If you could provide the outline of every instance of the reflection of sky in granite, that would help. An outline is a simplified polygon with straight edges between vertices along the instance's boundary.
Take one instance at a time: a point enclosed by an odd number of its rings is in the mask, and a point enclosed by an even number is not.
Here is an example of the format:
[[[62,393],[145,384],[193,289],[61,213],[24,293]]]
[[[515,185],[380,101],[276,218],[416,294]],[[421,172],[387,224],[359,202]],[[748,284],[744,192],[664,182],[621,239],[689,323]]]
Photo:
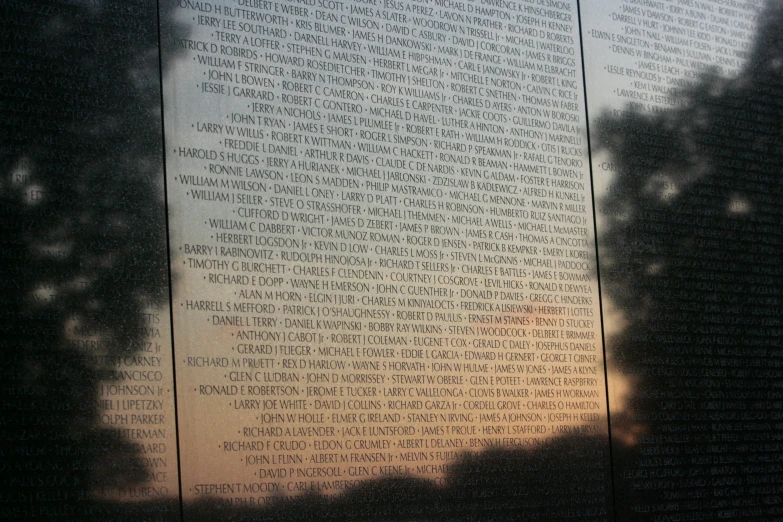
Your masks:
[[[273,464],[260,465],[258,461],[248,465],[246,452],[227,452],[221,447],[224,440],[247,440],[241,435],[245,428],[252,426],[271,428],[270,434],[289,427],[296,428],[299,424],[289,422],[287,415],[292,413],[296,419],[300,412],[279,409],[271,411],[260,410],[249,412],[237,409],[234,401],[257,397],[210,397],[197,395],[195,391],[200,385],[209,384],[243,386],[242,382],[231,382],[232,378],[241,378],[221,368],[204,369],[186,367],[183,363],[187,356],[228,357],[235,356],[233,336],[238,331],[237,327],[212,325],[210,313],[187,311],[180,305],[185,299],[227,301],[239,300],[236,294],[241,288],[235,286],[207,284],[204,279],[207,271],[188,268],[188,257],[197,258],[183,254],[185,245],[214,245],[213,233],[205,222],[214,218],[237,219],[237,206],[194,202],[186,193],[190,189],[177,182],[177,176],[205,174],[197,170],[207,162],[180,157],[177,147],[188,147],[224,150],[220,142],[226,135],[197,131],[206,129],[205,124],[223,124],[231,119],[240,120],[237,114],[252,114],[261,122],[264,115],[251,112],[247,99],[202,93],[198,87],[205,78],[209,67],[197,64],[196,53],[189,50],[181,59],[168,64],[169,72],[164,80],[167,144],[167,165],[169,176],[169,209],[171,221],[172,264],[178,268],[179,278],[174,288],[175,338],[177,358],[180,413],[181,454],[183,475],[183,494],[186,499],[197,497],[197,492],[191,489],[195,483],[252,482],[260,468],[275,468]],[[431,465],[423,475],[435,478],[444,477],[449,468],[439,465],[455,461],[454,457],[462,451],[482,451],[480,446],[470,447],[470,438],[501,437],[526,439],[532,452],[539,446],[539,441],[572,433],[567,428],[553,435],[551,425],[568,426],[591,425],[598,431],[585,432],[589,435],[605,433],[606,420],[603,414],[591,420],[578,419],[578,415],[565,416],[558,412],[539,410],[540,420],[535,416],[528,416],[514,422],[499,420],[506,413],[531,413],[526,407],[495,411],[497,416],[481,417],[482,409],[467,410],[460,406],[453,410],[406,410],[388,409],[389,401],[396,398],[383,396],[375,398],[353,398],[359,400],[378,400],[382,409],[370,411],[381,416],[400,414],[399,427],[413,426],[430,430],[428,435],[386,436],[364,437],[358,434],[373,428],[372,424],[359,420],[358,415],[369,412],[325,409],[315,411],[325,413],[326,423],[322,426],[335,426],[337,437],[330,437],[343,447],[336,453],[351,452],[345,443],[366,438],[374,440],[388,439],[392,444],[382,452],[398,456],[403,453],[433,452],[433,456],[422,462],[405,463],[398,460],[386,464],[396,467],[407,463],[413,475],[416,465]],[[495,343],[510,340],[493,336],[481,337],[476,333],[468,334],[466,328],[475,327],[499,326],[480,322],[485,313],[456,310],[448,313],[461,313],[463,320],[453,325],[461,327],[448,334],[448,323],[444,323],[443,330],[438,336],[444,338],[444,347],[414,347],[412,333],[407,350],[438,350],[446,358],[451,351],[463,354],[467,350],[476,352],[508,354],[507,361],[475,360],[458,362],[493,365],[497,363],[532,364],[525,357],[535,351],[549,357],[548,366],[556,366],[562,354],[586,355],[581,362],[594,368],[597,373],[587,376],[596,379],[597,397],[589,399],[598,403],[601,413],[605,405],[598,299],[594,274],[587,284],[591,287],[592,305],[587,306],[592,312],[595,352],[577,352],[525,348],[517,351],[507,350],[495,350]],[[442,291],[455,300],[462,295],[464,299],[516,302],[514,291],[504,290],[504,296],[497,290],[485,287],[497,277],[456,271],[454,275],[478,279],[478,286],[462,287],[434,280],[423,285],[436,293]],[[507,313],[493,312],[507,319],[507,329],[525,321],[524,327],[529,330],[561,327],[565,320],[581,320],[585,318],[560,316],[556,313],[540,314],[534,309]],[[444,262],[451,262],[458,268],[461,262],[468,264],[480,252],[473,249],[472,240],[467,240],[466,248],[456,244],[452,250],[440,249]],[[384,474],[373,468],[379,464],[358,463],[339,464],[343,478],[370,479]],[[496,383],[488,385],[468,383],[468,373],[463,373],[465,381],[462,385],[464,396],[457,401],[470,400],[477,406],[483,401],[497,401],[495,397],[470,397],[469,393],[481,395],[497,388]],[[313,467],[306,462],[310,455],[330,453],[316,450],[313,444],[319,437],[306,437],[307,447],[303,450],[297,449],[270,451],[265,457],[304,456],[303,463],[292,467]],[[445,358],[441,360],[425,360],[424,377],[445,378],[445,382],[461,373],[445,365],[453,361]],[[213,29],[193,24],[191,13],[182,9],[180,20],[191,25],[191,40],[217,42]],[[461,416],[466,430],[460,434],[446,434],[441,414]],[[278,302],[276,313],[265,315],[276,320],[276,328],[287,332],[298,330],[285,327],[286,321],[298,317],[286,314],[282,302]],[[389,308],[391,318],[378,322],[427,325],[437,321],[433,316],[421,321],[396,318],[395,311],[402,309],[398,306]],[[377,104],[371,94],[380,94],[381,80],[371,80],[376,86],[376,91],[357,91],[364,96],[364,101],[359,103],[368,117],[369,109]],[[374,195],[374,199],[387,196],[371,179],[359,178],[360,191]],[[306,382],[308,378],[320,380],[319,371],[299,371],[300,379],[299,388],[305,393],[308,386],[322,386],[323,382]],[[436,445],[425,448],[407,447],[394,447],[398,439],[424,438]],[[415,376],[411,372],[388,370],[373,371],[384,377],[386,383],[378,388],[379,395],[391,388],[389,384],[394,375]],[[514,434],[482,434],[481,429],[483,425],[507,425],[516,430]],[[592,233],[589,223],[591,211],[589,186],[585,180],[585,197],[589,253]],[[383,255],[373,251],[374,242],[369,242],[369,252],[363,255],[371,260],[376,270]],[[297,43],[293,36],[299,32],[290,24],[286,27],[287,39],[281,42],[281,49],[285,49],[288,43]],[[282,82],[275,78],[275,88],[268,88],[276,97],[271,106],[276,107],[283,93]],[[378,292],[387,286],[371,284],[369,293],[374,299],[389,297],[388,293]],[[314,360],[318,357],[286,357],[278,355],[270,357],[279,364],[285,359],[293,362]],[[528,397],[512,397],[508,399],[520,402],[552,400],[545,397],[535,397],[531,387]],[[381,268],[385,283],[390,282],[391,273],[407,273],[405,268]],[[307,241],[310,246],[299,248],[302,253],[313,254],[313,238],[297,235],[298,242]],[[526,287],[533,278],[531,267],[527,267],[527,276],[511,276]],[[577,124],[581,131],[583,161],[587,158],[584,124]],[[330,375],[358,373],[347,364],[344,370],[329,370]],[[388,200],[385,208],[392,212],[400,208],[401,195],[396,202]],[[578,103],[582,106],[581,78],[578,74],[576,80]],[[583,180],[589,179],[589,171],[585,160],[579,170]],[[308,403],[321,399],[325,405],[336,398],[331,397],[307,397]],[[400,359],[402,347],[397,346],[395,362],[413,362],[417,359]],[[450,69],[440,67],[443,73],[441,82],[448,86]],[[315,354],[318,346],[329,346],[335,343],[324,342],[320,345],[305,342]],[[473,152],[488,153],[488,149],[468,143]],[[356,131],[349,138],[355,152],[359,137]],[[431,412],[439,416],[436,423],[423,422]],[[401,335],[397,333],[364,331],[365,335]],[[298,263],[282,262],[289,278],[293,266]],[[336,274],[311,279],[340,281]],[[269,127],[264,129],[269,144],[272,131],[283,132]],[[290,291],[291,287],[282,286],[265,289],[276,291]],[[533,303],[527,300],[523,303],[533,306],[553,304],[545,301]],[[594,256],[589,254],[588,264],[594,273]],[[548,294],[551,290],[544,287],[531,293]],[[512,395],[517,387],[513,385],[502,386]],[[578,40],[578,27],[572,23],[574,40]],[[344,358],[335,356],[321,359],[341,362]],[[370,205],[363,201],[354,201],[364,210]],[[317,313],[323,304],[302,303],[314,307]],[[529,375],[509,374],[519,377],[522,384]],[[357,476],[346,477],[349,466]],[[480,376],[501,377],[491,371]],[[399,385],[403,387],[412,387],[417,385],[410,382]],[[322,227],[331,228],[328,216]],[[280,373],[286,372],[278,365],[273,371]],[[277,421],[271,424],[262,424],[263,419]],[[292,170],[278,168],[287,176]],[[537,433],[533,425],[539,426],[544,433]],[[341,178],[352,178],[345,172],[341,172]],[[451,261],[451,251],[460,261]],[[282,494],[300,493],[285,489]],[[362,53],[371,58],[363,44]],[[305,146],[297,145],[300,156]],[[522,85],[531,84],[529,75]],[[535,140],[540,148],[545,140]],[[398,135],[419,138],[413,134],[403,134]],[[346,241],[349,246],[362,243]],[[288,483],[291,479],[285,478],[278,482]],[[337,397],[344,403],[349,397]],[[494,292],[494,298],[487,295],[487,291]],[[538,339],[527,337],[531,344]],[[357,413],[357,418],[350,417],[349,413]],[[470,321],[469,314],[474,315],[474,323]],[[312,291],[299,291],[304,296]],[[410,402],[412,397],[399,397]],[[270,414],[283,414],[282,419]],[[540,257],[543,248],[539,245],[538,252]],[[540,385],[537,389],[546,389],[547,385]],[[433,369],[432,362],[441,363]],[[509,237],[507,244],[515,244]],[[521,152],[518,162],[523,163]],[[528,202],[536,197],[526,197]],[[197,112],[189,108],[199,107]],[[465,345],[458,344],[464,338]],[[396,472],[393,467],[386,471]],[[361,306],[357,297],[356,306]],[[286,147],[290,143],[279,143]],[[439,88],[439,82],[432,83]],[[341,193],[337,189],[335,197]],[[270,223],[274,221],[258,219]]]

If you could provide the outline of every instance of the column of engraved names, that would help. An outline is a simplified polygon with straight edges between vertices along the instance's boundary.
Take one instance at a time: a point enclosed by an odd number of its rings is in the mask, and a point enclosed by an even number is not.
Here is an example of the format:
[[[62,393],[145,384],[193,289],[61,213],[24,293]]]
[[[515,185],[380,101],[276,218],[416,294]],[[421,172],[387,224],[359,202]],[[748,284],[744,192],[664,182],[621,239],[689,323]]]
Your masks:
[[[450,305],[457,309],[432,335],[413,340],[417,350],[403,355],[425,361],[427,369],[445,373],[441,380],[429,378],[441,388],[394,390],[413,399],[394,402],[412,410],[428,406],[417,399],[421,391],[464,400],[452,401],[459,411],[456,415],[442,412],[408,413],[409,420],[423,424],[421,437],[402,440],[405,460],[429,462],[421,468],[447,472],[450,465],[431,462],[442,458],[419,450],[446,443],[467,452],[487,447],[532,445],[551,434],[595,434],[601,406],[599,359],[595,342],[595,290],[589,283],[589,208],[584,197],[585,177],[579,113],[578,66],[574,49],[559,43],[574,43],[573,37],[545,29],[569,31],[569,13],[519,6],[519,21],[542,28],[541,32],[495,19],[495,25],[465,14],[475,7],[459,2],[435,3],[440,21],[430,26],[465,34],[454,22],[478,25],[528,36],[502,35],[477,29],[470,38],[430,32],[432,39],[448,42],[434,47],[440,55],[426,59],[445,70],[447,81],[432,86],[447,92],[450,105],[428,120],[426,114],[409,116],[405,110],[388,110],[386,116],[404,121],[403,132],[431,139],[435,151],[423,182],[443,191],[419,194],[437,201],[402,200],[405,206],[417,205],[436,211],[423,219],[446,221],[446,227],[402,224],[406,232],[446,236],[432,239],[447,261],[427,266],[436,274],[421,274],[421,266],[400,258],[412,256],[408,248],[387,248],[387,265],[400,271],[395,280],[455,286]],[[388,71],[384,79],[405,84],[411,81],[404,73],[410,54],[392,48],[374,47],[380,57],[373,64]],[[398,319],[429,324],[435,315],[411,309],[397,312]],[[424,99],[435,95],[423,89],[385,88],[386,92]],[[428,381],[418,376],[399,376],[400,382],[417,384]],[[386,102],[403,108],[409,101],[401,97]],[[417,301],[403,298],[396,303],[410,308]],[[404,241],[415,246],[419,240],[407,233]],[[526,287],[537,305],[526,305]],[[427,21],[412,19],[414,25],[427,25]],[[401,295],[405,286],[390,290]],[[541,279],[524,284],[525,277]],[[556,117],[555,124],[541,117]],[[592,472],[586,464],[580,473]],[[405,3],[394,5],[403,11]],[[427,423],[446,424],[438,428]]]
[[[203,317],[217,331],[218,350],[197,350],[181,362],[197,375],[193,392],[215,405],[227,398],[231,419],[239,422],[236,431],[218,433],[218,447],[223,455],[240,456],[237,460],[259,478],[255,484],[225,482],[214,476],[187,486],[190,494],[224,494],[241,503],[256,502],[255,493],[280,494],[279,480],[288,475],[277,468],[282,463],[300,462],[305,446],[300,437],[306,425],[317,432],[319,417],[309,412],[298,379],[286,370],[293,355],[309,355],[317,336],[312,332],[280,330],[276,313],[303,300],[301,293],[289,289],[288,268],[280,261],[282,248],[301,248],[300,231],[282,207],[285,188],[289,176],[278,169],[297,154],[296,147],[285,144],[285,124],[283,111],[274,112],[271,103],[289,95],[282,93],[285,59],[280,52],[290,27],[307,9],[285,4],[258,2],[234,8],[210,3],[181,4],[190,11],[201,39],[182,39],[175,43],[194,52],[192,58],[200,80],[195,87],[206,103],[224,96],[230,101],[211,114],[201,114],[203,120],[190,123],[208,144],[197,146],[180,145],[172,152],[189,161],[182,174],[173,179],[185,188],[185,196],[199,203],[204,229],[193,234],[199,240],[182,242],[183,264],[207,284],[219,287],[227,299],[201,298],[183,299],[180,305],[190,318]],[[318,193],[316,201],[331,199],[331,193]],[[258,463],[278,465],[268,471]],[[267,475],[274,475],[275,481],[266,482]]]
[[[513,132],[526,138],[525,163],[514,166],[532,199],[528,223],[517,223],[519,241],[533,245],[539,257],[526,262],[530,266],[529,297],[536,318],[532,335],[539,360],[549,364],[545,375],[530,375],[527,383],[545,387],[534,391],[538,407],[547,412],[551,433],[593,434],[600,429],[597,425],[585,426],[585,421],[597,421],[602,408],[598,388],[602,380],[596,364],[600,362],[600,351],[596,343],[596,297],[593,279],[594,268],[589,254],[593,239],[589,224],[591,212],[584,160],[586,156],[579,76],[578,43],[574,34],[574,6],[555,2],[546,4],[548,8],[524,6],[519,32],[526,47],[525,59],[531,71],[530,82],[521,95]],[[531,39],[537,36],[546,40],[533,45]],[[530,142],[538,147],[529,147]]]
[[[486,221],[477,214],[490,213],[494,216],[541,220],[541,225],[531,225],[540,231],[553,231],[546,223],[550,218],[549,213],[511,208],[484,207],[480,203],[506,204],[523,208],[525,201],[517,196],[517,187],[485,180],[517,181],[514,175],[483,168],[472,168],[467,165],[497,169],[508,169],[508,162],[487,160],[482,156],[504,156],[516,160],[524,156],[511,149],[533,151],[537,153],[523,153],[527,163],[519,166],[522,170],[584,180],[584,174],[571,167],[583,167],[582,160],[551,155],[545,156],[542,151],[577,156],[583,152],[573,145],[581,145],[581,138],[564,134],[569,132],[579,134],[579,120],[575,77],[577,72],[573,48],[537,41],[530,37],[546,36],[550,41],[574,43],[571,36],[513,25],[497,21],[493,25],[478,18],[464,15],[474,7],[458,2],[444,2],[437,5],[454,11],[440,10],[440,17],[510,31],[528,36],[504,35],[503,43],[497,44],[500,38],[491,32],[475,29],[477,35],[485,37],[487,42],[471,37],[453,37],[435,32],[432,39],[459,44],[438,46],[442,54],[455,57],[458,69],[450,71],[448,85],[453,108],[447,108],[458,117],[441,116],[440,121],[448,126],[445,130],[417,124],[404,124],[405,131],[423,136],[442,137],[447,134],[456,141],[433,139],[433,145],[438,152],[433,157],[448,166],[436,165],[441,171],[431,177],[435,185],[449,188],[438,193],[437,197],[457,200],[444,206],[448,210],[456,210],[473,216],[454,215],[446,217],[451,224],[486,226],[490,230],[480,230],[476,228],[456,229],[456,233],[474,239],[470,241],[456,240],[461,249],[451,253],[451,259],[458,261],[481,261],[500,264],[509,263],[514,266],[497,267],[463,264],[444,268],[474,275],[494,275],[524,277],[527,269],[516,267],[520,260],[512,256],[503,257],[499,252],[514,252],[517,246],[504,243],[501,239],[517,239],[501,230],[493,232],[492,227],[512,226],[510,221],[492,218]],[[552,187],[584,190],[584,182],[523,175],[517,180],[535,185],[521,190],[530,195],[560,199],[574,198],[564,205],[552,202],[532,201],[535,208],[566,210],[578,213],[585,213],[584,198],[562,191],[549,191],[535,187]],[[478,293],[471,289],[462,289],[460,296],[479,296],[491,300],[520,298],[521,294],[507,291],[508,287],[521,288],[518,282],[492,278],[469,277],[461,279],[466,286],[505,287],[506,291],[487,290]],[[534,25],[547,29],[568,30],[571,26],[566,23],[548,23],[546,17],[556,20],[568,20],[569,14],[519,7],[528,14],[519,16],[527,26]],[[522,99],[529,103],[575,111],[555,110],[555,118],[561,121],[556,124],[528,116],[550,114],[551,110],[528,106],[515,107],[518,96],[513,92],[493,88],[500,86],[521,91],[525,78],[540,85],[525,86],[527,92],[544,96],[536,97],[522,94]],[[587,228],[572,226],[570,231],[579,237],[571,239],[557,238],[558,244],[587,247]],[[516,318],[497,318],[490,314],[467,314],[468,321],[489,324],[512,320]],[[391,71],[405,71],[405,64],[398,60],[376,59],[375,64]],[[563,376],[551,377],[537,375],[532,382],[545,386],[562,385]],[[557,257],[563,255],[563,249],[547,249],[539,251],[535,246],[516,250],[536,255],[540,252]],[[492,303],[460,303],[464,310],[493,310]],[[523,259],[521,263],[538,267],[554,267],[554,260]],[[376,46],[379,55],[400,58],[409,57],[403,52]],[[572,356],[545,354],[541,358],[548,363],[572,361]],[[519,115],[513,118],[514,127],[507,131],[505,125],[511,121],[504,115],[485,108],[500,109],[509,115],[515,108]],[[563,331],[538,329],[533,334],[546,338],[567,334]],[[476,326],[460,327],[449,327],[450,333],[477,334]],[[404,84],[411,83],[407,75],[388,72],[385,77]],[[588,269],[585,263],[560,260],[558,267]],[[468,350],[467,357],[497,358],[492,352]],[[575,379],[566,376],[565,383],[597,384],[597,378]],[[563,289],[563,284],[551,283],[545,286],[533,281],[533,288],[549,290]],[[586,218],[556,216],[556,220],[586,225]],[[543,306],[534,310],[546,313],[564,313],[566,308]],[[544,349],[566,349],[561,342],[538,342]],[[538,325],[566,324],[555,319],[535,318]],[[429,25],[458,32],[454,23],[441,22]],[[592,305],[591,297],[575,296],[573,303]],[[525,237],[537,243],[555,241],[550,236]],[[568,320],[568,324],[593,327],[593,319],[581,321]],[[559,142],[560,146],[538,144],[533,140],[546,138]],[[557,272],[537,270],[537,274],[544,278],[559,277]],[[483,335],[504,331],[486,326],[478,326]],[[473,382],[494,383],[495,376],[472,378]],[[500,381],[519,386],[523,380],[515,376]],[[535,391],[542,396],[560,396],[560,392],[552,390]],[[485,432],[502,433],[506,428],[487,425]],[[478,179],[453,180],[443,174],[453,176],[457,173]],[[576,360],[591,363],[596,361],[595,354],[584,357],[577,356]],[[586,250],[569,252],[570,256],[586,259]],[[552,371],[541,365],[529,367],[530,371],[544,372]],[[535,297],[544,303],[555,297],[549,294]],[[500,195],[474,193],[475,189],[506,194]],[[472,393],[495,394],[501,391],[484,389]],[[539,405],[554,409],[556,403],[539,401]],[[408,116],[404,113],[388,111],[400,120]],[[492,400],[474,404],[484,407],[495,404]],[[484,340],[473,340],[474,346],[487,346]],[[592,314],[591,309],[577,310],[575,314]],[[584,343],[586,349],[595,350],[595,343]],[[577,368],[595,375],[595,368]],[[572,420],[577,416],[564,415],[556,418]],[[547,168],[547,162],[559,164],[557,168]],[[520,229],[529,229],[530,223],[519,224]],[[526,66],[533,73],[526,78],[524,70]],[[561,365],[555,372],[572,370]],[[414,18],[413,25],[428,25]],[[478,252],[463,253],[465,246]],[[507,132],[527,139],[504,136]],[[430,94],[423,90],[418,93],[421,98]],[[488,364],[476,367],[488,372]],[[502,19],[508,19],[508,15],[495,13]],[[494,367],[509,370],[508,364]],[[448,58],[441,62],[452,68]],[[415,231],[421,233],[427,230],[419,226]],[[436,363],[436,369],[450,368]],[[424,121],[427,115],[420,115],[417,120]],[[404,104],[392,98],[389,103]],[[589,292],[583,285],[578,291]],[[492,66],[503,63],[511,67]],[[409,314],[410,318],[426,318]],[[406,4],[397,4],[401,11]],[[473,51],[480,48],[491,52]],[[599,404],[593,403],[590,408],[597,408]],[[529,46],[529,51],[517,47]],[[397,92],[412,92],[397,88]],[[505,310],[520,312],[512,307]],[[527,307],[524,311],[529,312],[535,309]],[[543,15],[543,20],[532,16]],[[451,126],[466,131],[452,130]],[[393,88],[386,87],[387,91],[394,92]],[[573,291],[574,285],[565,285]],[[495,78],[486,74],[499,74]],[[552,92],[557,99],[551,101]],[[530,318],[523,318],[526,325]],[[505,145],[507,149],[493,145]],[[539,160],[543,165],[534,165]],[[524,354],[529,358],[535,354]]]
[[[353,344],[383,344],[391,338],[382,336],[366,337],[355,333],[316,334],[311,330],[360,331],[359,316],[382,316],[383,312],[350,308],[329,308],[325,304],[358,305],[357,293],[370,291],[366,283],[353,280],[378,276],[366,270],[373,264],[365,256],[340,254],[366,253],[366,247],[342,240],[360,238],[363,234],[335,234],[325,228],[327,212],[338,213],[347,222],[362,211],[353,203],[322,203],[313,197],[334,202],[334,187],[351,188],[354,184],[339,177],[345,163],[368,161],[360,156],[342,152],[352,148],[351,141],[328,138],[325,134],[352,138],[351,115],[329,114],[331,125],[323,126],[327,116],[322,106],[349,113],[357,112],[356,104],[334,101],[357,96],[351,91],[316,87],[298,80],[315,78],[314,70],[331,70],[327,82],[335,85],[357,80],[362,68],[342,65],[339,61],[362,61],[356,55],[340,54],[316,46],[352,47],[347,41],[328,41],[321,33],[344,34],[343,27],[326,29],[323,23],[297,19],[295,39],[308,44],[288,44],[285,49],[291,54],[266,54],[266,61],[296,66],[289,75],[297,81],[281,81],[280,107],[259,103],[249,104],[250,114],[230,113],[232,121],[256,124],[256,113],[293,117],[293,125],[264,116],[263,123],[277,129],[268,133],[268,143],[226,139],[219,142],[229,148],[269,153],[265,161],[267,175],[279,181],[290,180],[290,186],[260,187],[274,194],[267,201],[256,196],[250,203],[261,205],[268,203],[269,209],[242,208],[232,213],[280,222],[290,221],[303,226],[253,223],[248,225],[234,219],[215,219],[204,223],[220,231],[211,236],[219,242],[246,244],[253,236],[221,230],[252,230],[253,226],[301,236],[284,242],[276,240],[280,252],[266,251],[264,259],[278,258],[291,264],[252,264],[250,270],[292,275],[260,280],[258,284],[291,287],[291,292],[257,293],[239,290],[239,296],[291,301],[278,306],[270,303],[260,310],[284,315],[279,326],[286,332],[258,330],[235,332],[238,340],[293,340],[303,345],[264,345],[241,343],[234,348],[237,352],[283,356],[301,356],[296,358],[241,360],[265,368],[277,365],[284,371],[263,373],[263,382],[285,382],[283,386],[226,385],[195,388],[208,394],[261,394],[317,397],[316,401],[240,399],[232,401],[236,409],[269,409],[255,419],[265,425],[251,426],[237,432],[247,438],[282,437],[278,448],[258,440],[225,441],[223,449],[240,452],[275,449],[288,445],[291,450],[334,448],[337,444],[334,427],[319,427],[325,414],[298,413],[295,417],[271,412],[281,408],[345,408],[345,402],[334,397],[350,397],[354,408],[373,408],[374,403],[362,404],[361,398],[377,396],[377,390],[368,381],[378,377],[344,372],[346,355],[355,354]],[[333,456],[317,454],[304,463],[300,455],[246,455],[245,464],[305,464],[304,469],[296,469],[297,478],[332,477],[343,477],[342,472],[322,464],[334,462]],[[276,318],[250,318],[257,323],[251,325],[241,316],[213,316],[211,322],[220,325],[277,327]],[[229,311],[231,302],[187,301],[181,305],[201,311]],[[255,285],[256,277],[210,274],[203,278],[218,283]],[[188,359],[188,364],[223,367],[235,362],[226,357]],[[294,473],[294,469],[262,468],[255,475],[279,479]],[[196,485],[197,493],[233,493],[235,488],[216,484]],[[258,380],[260,373],[246,371],[223,374],[232,382]],[[394,356],[394,349],[363,347],[362,357]],[[335,486],[296,481],[285,492]],[[229,85],[214,84],[201,90],[210,93],[237,92]],[[212,79],[232,82],[239,78],[229,73],[208,73]],[[242,42],[224,31],[211,33],[222,41]],[[214,21],[199,17],[199,24],[233,26],[231,21]],[[289,439],[303,435],[317,435],[325,439],[309,442]],[[308,8],[291,8],[295,16],[308,17]],[[299,156],[297,144],[309,145],[298,162],[289,158]],[[389,445],[385,439],[366,442],[375,448]],[[304,60],[300,55],[332,58],[335,62],[312,59]],[[229,48],[229,53],[250,55],[253,51]],[[324,21],[332,15],[319,10],[314,17]],[[264,492],[278,492],[276,485],[263,484]],[[233,256],[241,250],[221,249],[221,255]],[[338,381],[343,384],[368,384],[364,386],[324,386]],[[232,66],[234,62],[209,59],[204,61]],[[218,268],[226,269],[230,262],[216,260]],[[264,139],[263,132],[252,132],[252,139]],[[248,163],[259,164],[258,156],[250,155]],[[261,95],[271,101],[276,95],[268,91]],[[261,8],[278,9],[272,4],[255,4]],[[345,415],[342,420],[356,424],[355,418]],[[210,170],[225,171],[220,165],[210,165]],[[211,246],[205,246],[200,253],[209,255]],[[227,203],[234,196],[217,196]],[[356,453],[353,460],[361,462],[364,456]],[[186,244],[184,250],[199,251]],[[298,382],[311,384],[305,390]],[[233,169],[239,175],[244,174],[241,168]],[[258,170],[245,170],[251,176]],[[325,96],[315,100],[312,94]],[[220,124],[211,127],[220,132]]]

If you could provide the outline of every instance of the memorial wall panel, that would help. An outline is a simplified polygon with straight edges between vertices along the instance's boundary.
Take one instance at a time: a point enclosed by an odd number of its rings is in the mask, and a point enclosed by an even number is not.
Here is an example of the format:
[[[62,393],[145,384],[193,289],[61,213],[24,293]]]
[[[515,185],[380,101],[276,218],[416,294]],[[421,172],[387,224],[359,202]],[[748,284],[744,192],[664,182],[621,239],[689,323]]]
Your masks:
[[[781,152],[781,4],[756,2],[616,2],[605,2],[583,13],[584,48],[596,198],[600,267],[605,324],[617,513],[622,520],[777,520],[781,511],[780,468],[781,367]]]
[[[783,235],[783,103],[783,3],[776,1],[609,0],[589,3],[566,0],[177,0],[108,2],[12,1],[0,2],[0,159],[2,418],[0,425],[0,520],[179,520],[777,520],[783,507],[781,326]]]
[[[3,24],[0,51],[1,136],[0,229],[2,248],[2,313],[2,426],[0,430],[0,520],[86,520],[131,517],[142,504],[145,520],[178,520],[178,484],[170,322],[161,129],[160,86],[156,15],[147,2],[93,3],[6,1],[0,7]]]
[[[183,494],[186,501],[212,497],[246,509],[311,493],[333,498],[370,480],[424,478],[445,489],[460,469],[460,459],[480,458],[493,450],[536,455],[565,440],[575,440],[542,474],[568,469],[564,487],[534,485],[510,499],[496,491],[491,499],[548,519],[561,517],[566,509],[602,520],[607,511],[609,481],[603,364],[577,13],[574,2],[558,2],[545,9],[532,2],[511,2],[502,9],[478,2],[314,1],[292,2],[178,2],[174,21],[190,25],[187,38],[170,38],[164,27],[166,146],[174,294],[173,298]],[[500,480],[502,473],[485,471],[477,480]]]

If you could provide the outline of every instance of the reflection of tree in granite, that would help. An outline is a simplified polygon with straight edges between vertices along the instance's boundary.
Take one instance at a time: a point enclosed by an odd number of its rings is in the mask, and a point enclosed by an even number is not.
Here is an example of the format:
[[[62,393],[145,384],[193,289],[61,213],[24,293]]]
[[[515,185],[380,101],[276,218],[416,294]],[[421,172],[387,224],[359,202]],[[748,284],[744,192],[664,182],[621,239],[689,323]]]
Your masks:
[[[88,500],[96,488],[140,484],[148,477],[137,448],[120,430],[100,425],[98,397],[99,385],[113,378],[114,363],[103,356],[139,355],[149,328],[147,310],[166,303],[168,291],[164,212],[161,184],[160,98],[156,16],[148,3],[30,1],[4,3],[2,10],[3,117],[0,156],[0,229],[2,288],[2,358],[0,376],[3,387],[2,422],[2,498],[0,518],[9,519],[69,517],[82,520],[90,509]],[[75,343],[77,335],[94,343]]]
[[[608,451],[606,439],[565,437],[529,450],[503,448],[462,455],[451,467],[442,486],[431,481],[409,477],[388,477],[365,481],[333,497],[312,494],[289,498],[282,498],[264,507],[242,507],[230,506],[215,499],[205,499],[185,506],[186,519],[190,521],[325,521],[329,520],[382,521],[498,521],[553,520],[606,521],[611,518]]]
[[[604,150],[611,158],[614,174],[605,197],[597,202],[605,227],[599,239],[602,283],[605,292],[621,311],[628,324],[619,335],[606,339],[609,362],[636,381],[627,411],[612,415],[613,434],[645,431],[647,446],[625,447],[615,439],[615,462],[629,473],[644,478],[641,460],[659,458],[665,477],[701,477],[696,455],[724,457],[734,464],[748,463],[749,447],[731,443],[722,449],[697,443],[694,434],[716,435],[726,442],[743,439],[732,412],[770,412],[779,407],[752,399],[747,390],[778,386],[781,377],[766,377],[755,370],[773,365],[783,347],[780,319],[783,313],[783,112],[780,96],[783,86],[783,4],[772,1],[762,13],[749,61],[736,79],[728,79],[711,72],[677,95],[678,107],[666,113],[644,114],[631,110],[602,117],[594,124],[598,137],[593,150]],[[632,489],[633,478],[618,479],[619,516],[624,520],[650,516],[631,511],[634,504],[665,503],[659,487]],[[750,472],[729,466],[715,473],[744,478]],[[708,487],[701,498],[711,499],[714,491]],[[732,495],[722,494],[719,500],[728,502]],[[783,458],[781,452],[769,458]]]

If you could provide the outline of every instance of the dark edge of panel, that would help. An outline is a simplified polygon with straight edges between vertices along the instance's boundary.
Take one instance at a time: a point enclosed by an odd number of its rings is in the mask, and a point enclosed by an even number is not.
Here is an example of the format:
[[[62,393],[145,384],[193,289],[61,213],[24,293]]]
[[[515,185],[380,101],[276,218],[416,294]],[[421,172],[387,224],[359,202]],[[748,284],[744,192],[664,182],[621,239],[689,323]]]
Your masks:
[[[582,73],[586,131],[591,193],[592,198],[593,226],[596,261],[595,261],[598,292],[599,311],[601,328],[601,341],[603,353],[604,377],[606,400],[606,406],[609,459],[609,467],[611,490],[612,520],[617,521],[617,510],[615,505],[617,498],[614,478],[615,474],[614,466],[613,445],[609,387],[608,382],[609,378],[607,364],[606,340],[605,335],[603,301],[599,257],[596,202],[594,182],[589,112],[587,92],[586,69],[584,51],[584,42],[581,17],[581,0],[576,0],[577,8],[577,23],[579,30],[579,45],[581,56],[581,67]]]
[[[156,0],[155,5],[156,11],[158,50],[159,85],[161,126],[162,168],[166,242],[166,253],[168,265],[168,282],[169,304],[170,333],[172,366],[172,392],[174,411],[174,422],[176,445],[178,483],[179,519],[184,522],[184,513],[180,448],[179,415],[177,400],[177,360],[175,355],[174,332],[173,302],[172,267],[170,247],[170,234],[168,200],[165,131],[165,118],[163,88],[163,69],[160,9],[160,0]]]

